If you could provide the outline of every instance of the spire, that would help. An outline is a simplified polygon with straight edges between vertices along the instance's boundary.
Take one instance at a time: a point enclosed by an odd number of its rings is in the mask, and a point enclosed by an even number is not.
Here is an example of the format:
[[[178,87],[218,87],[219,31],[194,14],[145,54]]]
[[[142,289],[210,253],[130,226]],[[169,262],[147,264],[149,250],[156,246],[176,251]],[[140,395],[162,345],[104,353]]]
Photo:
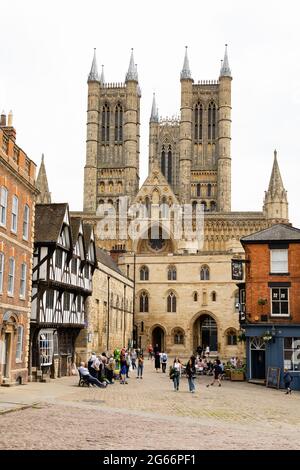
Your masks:
[[[271,195],[275,195],[276,193],[280,194],[283,191],[285,191],[278,163],[277,156],[277,152],[278,151],[274,150],[274,159],[272,171],[268,189],[268,191]]]
[[[156,93],[153,93],[153,97],[151,113],[150,122],[158,122],[159,118],[158,117],[158,109],[156,105],[155,94]]]
[[[288,222],[288,203],[287,192],[284,187],[278,164],[277,157],[277,152],[275,149],[274,154],[274,159],[272,171],[268,189],[265,193],[264,204],[263,210],[268,220],[269,219],[280,221]]]
[[[138,83],[138,78],[137,67],[134,61],[133,49],[131,49],[131,54],[129,66],[128,71],[126,75],[126,81],[137,81]]]
[[[41,164],[39,170],[38,176],[36,182],[36,186],[40,193],[38,194],[36,202],[38,203],[45,204],[50,204],[51,202],[51,194],[49,191],[47,176],[44,161],[44,154],[42,154]]]
[[[100,79],[100,84],[103,85],[105,84],[104,69],[104,65],[101,66],[102,68]]]
[[[91,69],[88,77],[88,81],[99,81],[99,77],[98,73],[96,57],[96,48],[94,48],[94,54]]]
[[[181,79],[192,79],[191,74],[188,57],[187,50],[187,46],[185,46],[185,54],[183,66],[180,76]]]
[[[224,59],[221,64],[220,77],[231,77],[231,71],[229,65],[227,49],[228,44],[225,44],[225,50]]]

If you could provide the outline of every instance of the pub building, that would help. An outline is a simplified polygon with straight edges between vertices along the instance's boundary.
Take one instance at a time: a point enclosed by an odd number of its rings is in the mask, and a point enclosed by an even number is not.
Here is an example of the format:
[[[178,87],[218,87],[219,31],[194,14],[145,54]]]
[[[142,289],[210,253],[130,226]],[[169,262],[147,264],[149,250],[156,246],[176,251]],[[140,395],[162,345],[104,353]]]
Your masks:
[[[30,374],[33,380],[46,380],[71,374],[72,363],[75,362],[75,342],[80,332],[86,325],[86,299],[92,292],[92,278],[96,263],[96,253],[93,228],[85,226],[79,217],[70,218],[68,204],[62,204],[37,204],[36,208],[32,295],[30,349],[31,353],[30,362]]]
[[[242,238],[241,242],[245,251],[245,282],[239,283],[239,305],[240,323],[246,342],[247,380],[259,383],[265,383],[272,374],[274,383],[274,371],[277,370],[278,382],[278,387],[284,387],[283,381],[284,369],[288,370],[293,378],[292,388],[300,391],[300,230],[289,225],[277,224],[271,227]]]

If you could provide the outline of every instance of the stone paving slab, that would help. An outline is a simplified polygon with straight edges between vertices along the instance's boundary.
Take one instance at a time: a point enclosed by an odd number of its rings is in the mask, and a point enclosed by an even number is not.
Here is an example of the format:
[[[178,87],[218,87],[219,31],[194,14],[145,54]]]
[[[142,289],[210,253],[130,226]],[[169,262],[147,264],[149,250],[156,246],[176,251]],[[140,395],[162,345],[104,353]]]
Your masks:
[[[78,387],[78,377],[69,377],[56,380],[46,384],[36,383],[4,390],[0,388],[0,405],[16,407],[17,413],[5,413],[0,416],[0,448],[5,449],[12,445],[16,448],[41,449],[175,449],[203,449],[207,448],[234,449],[300,449],[300,392],[294,392],[290,395],[285,395],[283,391],[241,382],[223,381],[221,387],[206,387],[212,381],[211,377],[201,377],[196,379],[196,394],[188,393],[187,379],[182,378],[179,392],[174,392],[172,383],[166,374],[156,373],[151,362],[145,361],[145,372],[143,380],[136,379],[132,370],[126,386],[117,382],[105,389]],[[19,409],[23,404],[28,409]]]

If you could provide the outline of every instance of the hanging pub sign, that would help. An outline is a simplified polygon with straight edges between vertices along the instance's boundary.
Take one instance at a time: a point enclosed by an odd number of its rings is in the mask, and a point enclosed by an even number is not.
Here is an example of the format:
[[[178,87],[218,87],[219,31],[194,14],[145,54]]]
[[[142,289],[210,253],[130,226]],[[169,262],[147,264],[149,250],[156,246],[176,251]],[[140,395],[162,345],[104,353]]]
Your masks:
[[[241,260],[232,260],[232,280],[243,280],[244,276],[243,267],[243,261]]]

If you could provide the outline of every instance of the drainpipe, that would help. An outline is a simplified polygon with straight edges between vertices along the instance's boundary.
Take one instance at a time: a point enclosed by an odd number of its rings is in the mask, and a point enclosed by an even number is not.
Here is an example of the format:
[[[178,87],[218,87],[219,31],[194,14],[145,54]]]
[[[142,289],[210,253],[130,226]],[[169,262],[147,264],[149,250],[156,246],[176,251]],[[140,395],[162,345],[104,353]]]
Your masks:
[[[110,278],[108,275],[107,280],[108,291],[107,296],[107,352],[109,352],[109,341],[110,317]]]

